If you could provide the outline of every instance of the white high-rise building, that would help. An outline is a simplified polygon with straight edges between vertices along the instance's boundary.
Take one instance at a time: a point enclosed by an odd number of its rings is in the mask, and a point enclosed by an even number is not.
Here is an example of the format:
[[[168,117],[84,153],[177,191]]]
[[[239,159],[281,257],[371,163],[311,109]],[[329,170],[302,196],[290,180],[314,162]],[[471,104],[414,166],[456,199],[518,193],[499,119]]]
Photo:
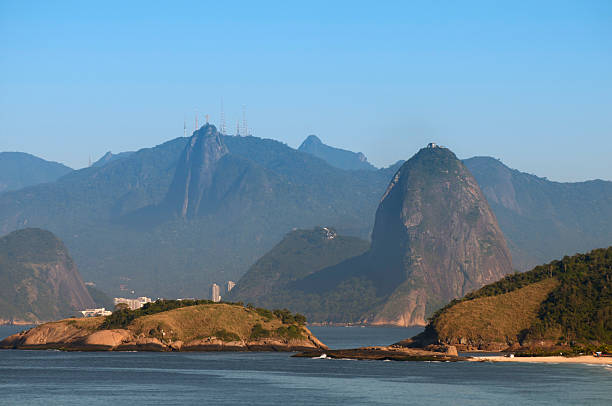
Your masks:
[[[220,290],[220,286],[215,283],[213,283],[211,289],[211,297],[213,302],[219,302],[221,301]]]
[[[228,293],[235,287],[236,283],[232,281],[228,281],[227,284],[227,293]]]

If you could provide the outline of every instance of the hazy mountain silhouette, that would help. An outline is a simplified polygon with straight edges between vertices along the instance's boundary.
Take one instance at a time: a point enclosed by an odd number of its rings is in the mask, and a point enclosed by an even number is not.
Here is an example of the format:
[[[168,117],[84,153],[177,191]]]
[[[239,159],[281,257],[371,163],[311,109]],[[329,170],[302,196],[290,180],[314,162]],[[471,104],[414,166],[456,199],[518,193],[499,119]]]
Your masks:
[[[209,283],[230,279],[237,280],[254,261],[281,240],[288,230],[326,224],[336,227],[340,232],[367,238],[373,225],[373,213],[386,183],[393,173],[391,169],[364,172],[359,175],[332,167],[321,159],[295,150],[279,142],[255,137],[232,137],[219,135],[214,127],[206,125],[189,138],[178,138],[153,148],[146,148],[100,167],[92,167],[72,172],[56,183],[37,186],[24,193],[18,191],[5,193],[0,198],[0,232],[6,232],[27,226],[44,227],[53,231],[65,241],[85,277],[96,282],[100,288],[115,293],[120,284],[138,293],[174,297],[207,295]]]
[[[0,322],[10,322],[17,321],[34,323],[53,320],[73,315],[76,311],[94,307],[94,302],[87,290],[75,265],[63,243],[51,233],[45,230],[28,228],[16,231],[0,238]]]
[[[425,318],[450,300],[498,279],[512,271],[511,259],[503,236],[485,198],[472,175],[450,150],[436,147],[423,149],[403,164],[391,181],[377,211],[371,247],[366,253],[300,278],[274,292],[259,289],[252,284],[266,285],[272,282],[256,275],[267,267],[255,266],[239,281],[235,296],[239,299],[262,300],[269,306],[285,305],[309,315],[312,321],[352,322],[362,321],[372,324],[389,324],[407,326],[425,323]],[[286,256],[281,249],[280,253],[273,251],[259,260],[269,263],[283,263],[279,256]],[[312,247],[294,247],[295,252],[312,251]],[[289,266],[278,266],[278,272],[293,272]],[[323,254],[317,252],[310,257],[314,259]],[[259,295],[247,295],[259,291]]]
[[[110,162],[127,157],[134,153],[133,151],[119,152],[121,153],[114,154],[110,151],[108,151],[99,159],[93,163],[92,162],[92,166],[97,167],[103,166],[109,163]]]
[[[43,183],[52,182],[74,170],[60,163],[44,160],[33,155],[21,152],[0,152],[0,193],[7,191],[16,190],[29,186]]]
[[[536,265],[550,260],[579,252],[585,252],[598,247],[605,247],[612,244],[612,182],[599,180],[571,183],[563,183],[555,182],[509,168],[496,159],[488,157],[476,157],[463,161],[468,169],[473,173],[496,216],[509,244],[515,268],[525,271]]]
[[[364,154],[360,152],[356,153],[351,151],[346,150],[329,146],[325,144],[315,135],[309,135],[303,142],[297,150],[314,155],[324,160],[334,167],[347,170],[376,170],[376,168],[368,162]]]

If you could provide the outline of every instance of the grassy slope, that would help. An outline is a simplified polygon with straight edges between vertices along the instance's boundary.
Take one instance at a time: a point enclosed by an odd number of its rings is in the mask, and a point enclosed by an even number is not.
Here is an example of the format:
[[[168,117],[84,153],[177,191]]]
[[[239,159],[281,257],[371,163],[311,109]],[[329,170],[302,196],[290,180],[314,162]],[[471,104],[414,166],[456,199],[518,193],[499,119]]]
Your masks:
[[[601,346],[612,346],[612,247],[592,251],[586,254],[579,254],[539,266],[528,272],[510,275],[452,302],[434,314],[424,333],[416,337],[415,341],[468,337],[482,337],[484,342],[504,342],[509,336],[508,342],[520,341],[523,346],[557,346],[579,348],[593,348]],[[474,322],[478,326],[472,328]]]
[[[560,283],[554,278],[550,278],[507,293],[495,296],[478,298],[470,301],[461,302],[445,311],[435,320],[434,325],[441,340],[447,341],[453,338],[464,338],[471,342],[517,342],[521,333],[532,326],[536,322],[539,308],[550,293]]]
[[[263,329],[273,331],[283,326],[282,322],[277,318],[268,319],[262,316],[255,311],[244,307],[226,304],[216,304],[212,305],[202,305],[192,306],[138,318],[132,322],[128,328],[138,334],[151,335],[150,331],[155,331],[154,336],[162,329],[166,334],[163,338],[186,341],[221,335],[217,332],[223,331],[236,335],[241,339],[246,341],[250,339],[253,328],[257,323],[261,324]]]
[[[136,318],[126,328],[136,336],[151,337],[174,341],[180,340],[185,342],[214,336],[224,341],[244,340],[249,341],[256,338],[253,334],[255,325],[259,324],[263,330],[269,332],[266,337],[282,339],[293,338],[306,338],[301,326],[294,323],[285,325],[277,316],[268,316],[254,309],[249,309],[242,306],[222,303],[223,304],[207,304],[190,306]],[[70,319],[66,321],[59,321],[70,323],[76,327],[93,331],[101,328],[104,317],[81,319]],[[291,326],[295,326],[294,334],[287,330],[292,330]]]

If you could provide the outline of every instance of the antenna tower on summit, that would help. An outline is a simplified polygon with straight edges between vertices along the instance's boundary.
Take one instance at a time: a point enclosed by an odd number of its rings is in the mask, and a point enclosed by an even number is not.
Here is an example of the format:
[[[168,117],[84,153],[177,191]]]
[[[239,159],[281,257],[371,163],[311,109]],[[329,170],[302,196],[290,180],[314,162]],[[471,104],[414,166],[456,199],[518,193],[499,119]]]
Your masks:
[[[246,117],[246,107],[244,104],[242,107],[242,111],[243,129],[243,134],[244,136],[248,136],[249,135]]]
[[[188,136],[187,135],[186,122],[186,121],[184,118],[184,137]]]
[[[221,106],[220,125],[220,130],[221,134],[225,134],[226,132],[225,121],[223,103],[223,98],[221,98]]]
[[[198,126],[198,114],[196,110],[195,119],[195,130],[193,131],[197,131],[199,127]]]
[[[234,135],[239,136],[240,136],[240,124],[238,119],[237,121],[236,130],[236,134]]]

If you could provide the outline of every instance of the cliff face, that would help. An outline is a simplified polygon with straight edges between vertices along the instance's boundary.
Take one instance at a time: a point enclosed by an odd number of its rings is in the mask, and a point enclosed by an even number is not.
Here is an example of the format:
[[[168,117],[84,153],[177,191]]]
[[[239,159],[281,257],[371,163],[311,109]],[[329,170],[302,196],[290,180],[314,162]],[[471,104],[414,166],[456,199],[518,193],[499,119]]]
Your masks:
[[[167,195],[167,201],[177,212],[182,217],[192,217],[199,213],[202,202],[208,201],[208,195],[213,184],[213,179],[218,165],[222,157],[230,152],[221,140],[221,135],[213,125],[207,125],[195,131],[182,153],[177,166],[174,178]]]
[[[514,268],[525,272],[540,263],[548,262],[563,255],[587,251],[597,247],[608,246],[612,240],[612,182],[600,180],[570,183],[555,182],[509,168],[499,161],[489,157],[475,157],[464,161],[465,165],[473,174],[491,206],[506,237],[512,254]]]
[[[62,242],[51,233],[40,229],[23,229],[0,238],[0,322],[8,323],[15,322],[38,322],[66,317],[75,311],[93,307],[94,302],[87,290],[75,265]]]
[[[376,215],[371,248],[366,252],[320,269],[315,268],[315,261],[310,260],[310,272],[295,273],[287,260],[279,261],[282,257],[297,258],[310,249],[310,244],[296,240],[291,255],[281,251],[271,252],[260,260],[268,263],[269,273],[256,269],[259,281],[247,274],[239,281],[236,292],[259,290],[260,296],[248,298],[258,305],[287,307],[305,314],[313,321],[341,323],[358,322],[376,325],[395,325],[402,326],[425,325],[426,318],[449,301],[493,281],[512,271],[511,260],[504,238],[483,195],[471,174],[450,150],[436,147],[422,149],[396,172],[381,200]],[[274,283],[285,277],[288,283],[280,285]],[[272,292],[265,292],[262,287],[273,286]]]
[[[370,254],[370,267],[373,274],[372,279],[379,281],[379,290],[390,295],[388,300],[369,315],[368,321],[373,324],[391,324],[406,325],[425,324],[425,317],[446,303],[488,283],[494,282],[512,270],[511,259],[505,240],[494,215],[473,176],[449,149],[438,147],[422,149],[401,167],[389,185],[377,210]]]

